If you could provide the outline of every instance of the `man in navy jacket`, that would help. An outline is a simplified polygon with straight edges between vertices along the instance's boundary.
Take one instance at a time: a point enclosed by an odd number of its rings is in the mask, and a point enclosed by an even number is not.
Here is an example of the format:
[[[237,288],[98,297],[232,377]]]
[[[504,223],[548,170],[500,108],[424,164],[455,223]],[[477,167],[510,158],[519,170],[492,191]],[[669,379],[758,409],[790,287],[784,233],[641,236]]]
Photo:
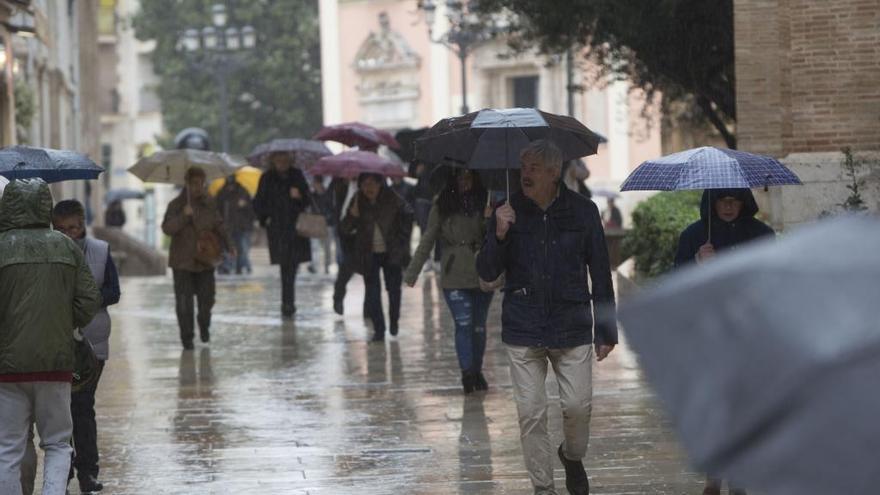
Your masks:
[[[563,418],[564,440],[556,451],[566,471],[566,486],[570,494],[589,494],[589,483],[582,462],[588,447],[591,412],[593,343],[598,361],[605,359],[617,343],[614,297],[610,266],[600,215],[594,203],[560,185],[562,154],[556,145],[546,139],[531,142],[521,153],[521,190],[496,211],[487,229],[487,236],[477,260],[479,274],[483,280],[494,280],[504,272],[506,276],[502,314],[502,339],[507,349],[518,411],[524,457],[536,494],[556,494],[553,478],[553,449],[547,427],[547,401],[545,383],[548,362],[553,367],[559,386]],[[588,274],[592,283],[592,296],[587,279]]]

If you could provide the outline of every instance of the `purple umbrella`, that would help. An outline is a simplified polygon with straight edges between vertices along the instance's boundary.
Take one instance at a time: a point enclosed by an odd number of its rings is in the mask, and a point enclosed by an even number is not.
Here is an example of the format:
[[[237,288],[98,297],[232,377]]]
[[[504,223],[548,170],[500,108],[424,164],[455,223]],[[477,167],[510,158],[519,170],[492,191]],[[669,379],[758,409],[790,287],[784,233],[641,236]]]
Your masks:
[[[400,144],[390,133],[359,122],[348,122],[348,123],[326,126],[313,136],[314,139],[325,141],[335,141],[350,146],[356,146],[362,149],[371,150],[375,150],[380,145],[384,145],[394,149],[400,148]]]
[[[356,178],[362,173],[378,174],[387,177],[405,177],[405,171],[396,163],[373,152],[353,150],[322,158],[310,169],[309,173],[314,176],[320,175],[352,179]]]
[[[312,140],[294,138],[290,139],[275,139],[269,142],[257,145],[254,149],[247,157],[248,162],[252,165],[258,167],[262,166],[266,163],[266,159],[273,153],[284,153],[289,154],[295,165],[302,169],[306,169],[312,166],[322,157],[332,155],[332,153],[323,142]]]

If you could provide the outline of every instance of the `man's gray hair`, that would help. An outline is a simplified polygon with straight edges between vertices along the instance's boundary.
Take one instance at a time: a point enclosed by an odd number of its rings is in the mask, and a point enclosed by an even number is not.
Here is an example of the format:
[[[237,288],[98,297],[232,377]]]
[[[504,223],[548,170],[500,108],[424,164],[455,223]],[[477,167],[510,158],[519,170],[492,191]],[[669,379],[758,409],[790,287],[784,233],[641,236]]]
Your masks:
[[[530,142],[520,153],[520,159],[523,160],[529,158],[533,158],[544,166],[550,167],[554,167],[561,170],[563,163],[562,153],[559,147],[551,141],[546,139],[540,139]]]

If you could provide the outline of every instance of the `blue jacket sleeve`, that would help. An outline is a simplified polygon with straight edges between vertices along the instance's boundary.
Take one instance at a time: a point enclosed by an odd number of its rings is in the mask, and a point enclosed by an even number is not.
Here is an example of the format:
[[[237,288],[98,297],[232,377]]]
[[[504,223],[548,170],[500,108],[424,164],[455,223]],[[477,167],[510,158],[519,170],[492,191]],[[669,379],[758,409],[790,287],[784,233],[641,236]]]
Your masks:
[[[590,207],[588,212],[590,223],[593,227],[590,231],[589,241],[590,245],[587,256],[586,263],[589,267],[589,273],[592,287],[593,309],[595,318],[595,345],[616,345],[618,341],[618,335],[615,297],[609,256],[601,218],[594,203],[590,202]]]
[[[104,280],[103,284],[100,290],[102,298],[102,307],[106,307],[118,303],[120,299],[121,294],[118,273],[117,269],[110,253],[108,252],[107,260],[105,265]]]

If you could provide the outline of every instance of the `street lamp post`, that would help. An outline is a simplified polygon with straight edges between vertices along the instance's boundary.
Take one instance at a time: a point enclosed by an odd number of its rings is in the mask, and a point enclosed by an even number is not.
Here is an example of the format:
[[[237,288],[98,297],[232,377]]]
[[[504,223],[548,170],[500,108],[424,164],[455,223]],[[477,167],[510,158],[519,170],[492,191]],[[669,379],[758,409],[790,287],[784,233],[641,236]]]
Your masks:
[[[221,145],[223,152],[229,152],[229,123],[228,78],[246,63],[246,53],[256,46],[256,30],[251,26],[227,26],[228,18],[226,6],[222,4],[213,4],[211,11],[211,24],[200,29],[194,28],[186,29],[179,39],[177,49],[186,55],[190,65],[199,70],[210,73],[215,79],[218,86],[220,119]]]
[[[455,53],[459,59],[461,68],[462,102],[461,113],[466,114],[469,110],[467,103],[467,71],[466,64],[467,58],[477,46],[493,38],[499,31],[499,24],[494,17],[488,19],[476,13],[473,0],[465,1],[449,0],[445,1],[445,16],[448,22],[448,28],[444,33],[436,34],[433,29],[437,12],[437,6],[433,0],[421,0],[418,7],[423,11],[429,32],[429,36],[432,42],[444,45]]]

